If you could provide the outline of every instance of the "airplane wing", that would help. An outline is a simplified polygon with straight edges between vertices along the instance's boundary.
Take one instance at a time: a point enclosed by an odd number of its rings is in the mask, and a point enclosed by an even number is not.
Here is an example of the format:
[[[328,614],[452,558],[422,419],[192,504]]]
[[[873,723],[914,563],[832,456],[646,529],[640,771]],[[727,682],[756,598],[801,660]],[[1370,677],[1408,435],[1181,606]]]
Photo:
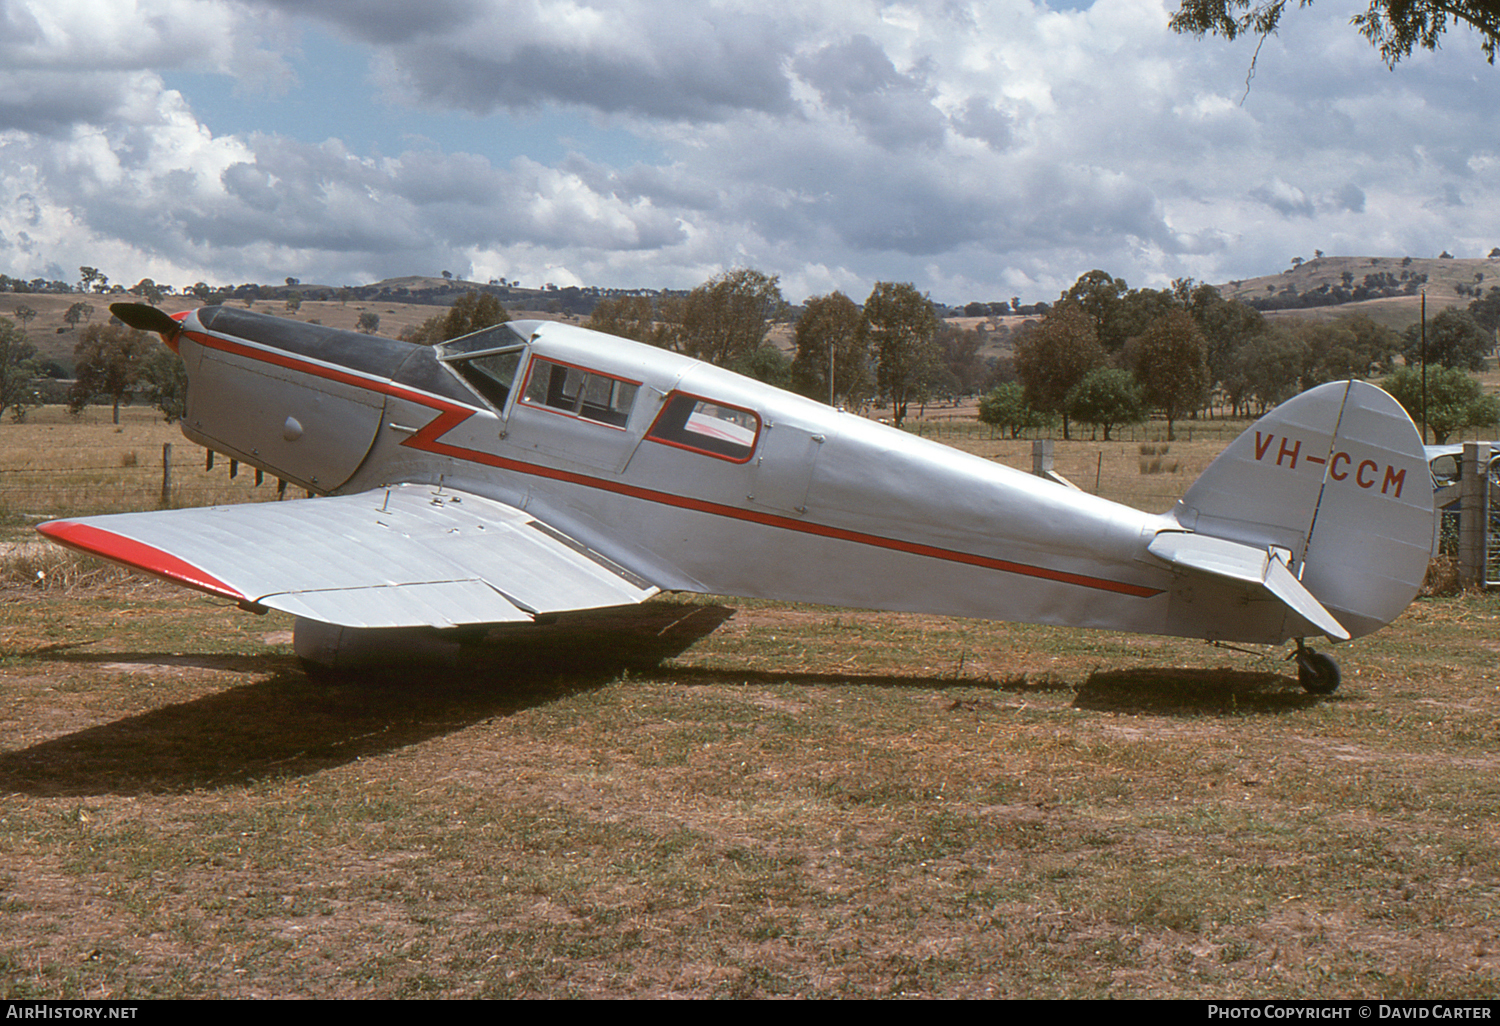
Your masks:
[[[660,589],[546,524],[511,506],[448,488],[408,484],[348,496],[100,516],[47,522],[37,529],[53,541],[171,581],[234,600],[249,608],[270,608],[346,627],[436,627],[529,620],[547,613],[641,603]]]
[[[1350,634],[1296,577],[1275,550],[1260,548],[1206,535],[1179,531],[1160,531],[1146,547],[1151,554],[1179,568],[1242,582],[1271,595],[1332,640],[1349,640]]]

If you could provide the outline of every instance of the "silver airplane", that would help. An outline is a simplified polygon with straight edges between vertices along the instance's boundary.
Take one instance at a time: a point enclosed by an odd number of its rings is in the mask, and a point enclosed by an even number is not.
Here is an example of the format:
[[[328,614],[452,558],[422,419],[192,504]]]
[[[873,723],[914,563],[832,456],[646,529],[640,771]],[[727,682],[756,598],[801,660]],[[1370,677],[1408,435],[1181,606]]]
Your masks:
[[[190,383],[183,432],[191,441],[308,490],[309,499],[54,520],[37,528],[48,539],[260,611],[273,608],[296,616],[295,653],[317,667],[353,667],[415,637],[457,637],[484,625],[541,621],[563,612],[635,604],[667,590],[1277,645],[1293,639],[1301,684],[1323,694],[1339,685],[1338,666],[1304,639],[1349,640],[1391,623],[1419,591],[1434,537],[1432,491],[1420,437],[1402,408],[1381,389],[1355,380],[1322,385],[1279,405],[1232,442],[1167,514],[1149,514],[893,429],[678,354],[561,323],[519,320],[429,347],[212,305],[172,317],[143,304],[110,307],[127,325],[156,331],[183,358]]]

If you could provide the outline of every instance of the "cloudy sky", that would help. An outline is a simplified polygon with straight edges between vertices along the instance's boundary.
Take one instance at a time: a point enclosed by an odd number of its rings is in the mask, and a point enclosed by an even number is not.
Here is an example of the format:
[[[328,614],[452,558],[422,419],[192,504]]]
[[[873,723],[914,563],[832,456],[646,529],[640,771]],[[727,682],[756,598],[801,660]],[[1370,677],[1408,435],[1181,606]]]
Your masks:
[[[1500,69],[1486,64],[1473,31],[1451,30],[1437,54],[1422,52],[1390,71],[1347,21],[1365,0],[1328,0],[1289,13],[1245,84],[1256,42],[1177,37],[1165,25],[1176,0],[541,0],[0,0],[0,273],[77,282],[79,265],[97,266],[115,282],[314,282],[338,285],[448,270],[461,277],[624,287],[690,287],[738,265],[778,274],[789,300],[841,289],[861,301],[876,280],[912,281],[937,300],[1047,299],[1096,266],[1138,285],[1160,286],[1182,275],[1213,283],[1275,272],[1319,249],[1331,254],[1484,257],[1500,240]]]

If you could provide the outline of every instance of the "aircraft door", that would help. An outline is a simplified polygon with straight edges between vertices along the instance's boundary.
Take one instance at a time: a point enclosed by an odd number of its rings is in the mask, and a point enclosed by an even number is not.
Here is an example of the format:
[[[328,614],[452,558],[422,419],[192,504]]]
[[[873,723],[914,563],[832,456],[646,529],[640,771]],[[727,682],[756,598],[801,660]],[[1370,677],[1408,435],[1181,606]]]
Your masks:
[[[509,445],[541,454],[554,461],[614,472],[622,471],[639,437],[629,430],[632,414],[644,391],[639,381],[534,352],[524,370],[525,380],[521,395],[510,405],[505,434]]]
[[[385,397],[383,392],[357,384],[351,376],[317,372],[323,369],[306,361],[288,360],[275,363],[250,355],[204,347],[195,358],[196,370],[190,373],[187,414],[183,422],[188,434],[201,444],[267,470],[302,487],[327,493],[349,480],[370,450],[380,426]]]
[[[762,436],[755,460],[753,484],[749,497],[753,505],[784,513],[800,516],[807,514],[810,490],[820,456],[828,439],[826,431],[809,429],[787,420],[768,420],[762,429]]]

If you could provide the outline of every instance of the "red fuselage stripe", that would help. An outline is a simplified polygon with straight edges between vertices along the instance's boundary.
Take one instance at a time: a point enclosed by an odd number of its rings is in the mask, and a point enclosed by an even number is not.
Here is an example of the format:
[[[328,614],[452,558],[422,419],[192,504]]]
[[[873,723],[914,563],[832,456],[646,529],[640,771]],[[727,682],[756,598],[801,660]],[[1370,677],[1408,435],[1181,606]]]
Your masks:
[[[796,532],[1063,583],[1135,597],[1149,598],[1162,593],[1159,589],[1021,563],[825,525],[689,497],[521,461],[440,441],[441,437],[479,411],[384,379],[351,373],[280,352],[276,352],[193,331],[188,336],[201,345],[409,401],[437,411],[438,415],[401,445],[471,463],[605,491],[663,505]]]

